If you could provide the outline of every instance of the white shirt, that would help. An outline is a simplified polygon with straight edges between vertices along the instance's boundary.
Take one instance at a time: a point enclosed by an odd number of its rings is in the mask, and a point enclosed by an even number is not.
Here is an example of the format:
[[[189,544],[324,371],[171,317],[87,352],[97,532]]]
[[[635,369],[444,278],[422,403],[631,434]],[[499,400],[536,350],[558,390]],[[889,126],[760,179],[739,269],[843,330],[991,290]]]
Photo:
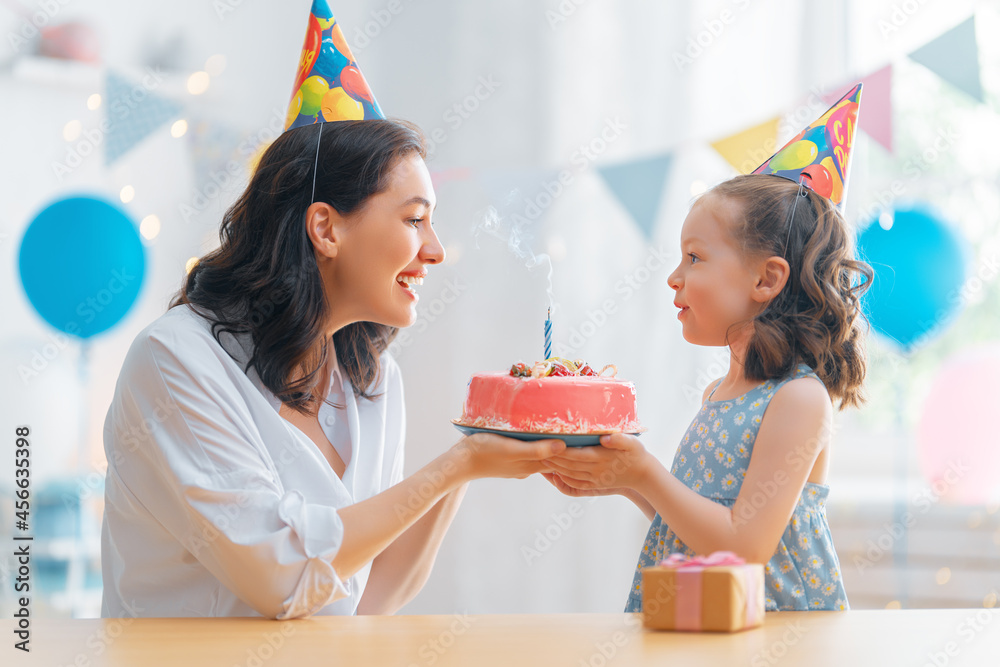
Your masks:
[[[252,351],[248,336],[221,335],[225,348],[212,337],[210,322],[185,305],[171,309],[138,335],[126,356],[104,427],[104,443],[108,461],[102,541],[103,617],[256,616],[284,619],[319,614],[355,614],[368,579],[370,565],[343,581],[330,565],[343,540],[343,525],[336,510],[373,496],[402,480],[405,425],[402,382],[397,364],[387,353],[381,357],[382,373],[374,401],[356,397],[350,383],[336,367],[331,371],[329,400],[345,409],[323,404],[317,416],[327,436],[347,467],[341,481],[313,441],[277,413],[281,403],[261,382],[255,371],[243,372]]]

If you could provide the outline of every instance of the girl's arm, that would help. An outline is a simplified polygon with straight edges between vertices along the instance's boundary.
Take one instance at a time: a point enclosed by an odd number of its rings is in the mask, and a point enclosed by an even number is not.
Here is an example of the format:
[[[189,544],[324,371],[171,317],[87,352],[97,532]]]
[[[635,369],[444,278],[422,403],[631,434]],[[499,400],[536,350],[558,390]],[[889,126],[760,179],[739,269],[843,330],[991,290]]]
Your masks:
[[[610,488],[585,490],[572,487],[556,472],[542,472],[543,476],[562,493],[571,497],[581,497],[615,495],[621,495],[633,502],[650,521],[655,517],[655,510],[649,502],[633,489],[625,488]]]
[[[374,559],[366,588],[358,607],[357,614],[393,614],[414,598],[427,581],[444,537],[456,514],[467,489],[466,483],[449,493]]]
[[[772,556],[789,520],[819,452],[829,443],[832,427],[832,406],[824,386],[809,377],[787,382],[775,395],[767,408],[756,439],[746,475],[734,506],[730,509],[698,494],[675,477],[644,449],[637,438],[620,434],[602,438],[603,447],[569,449],[545,463],[545,467],[559,474],[567,484],[579,489],[598,489],[607,486],[623,486],[632,489],[648,501],[683,542],[699,554],[721,550],[733,551],[750,562],[766,562]]]

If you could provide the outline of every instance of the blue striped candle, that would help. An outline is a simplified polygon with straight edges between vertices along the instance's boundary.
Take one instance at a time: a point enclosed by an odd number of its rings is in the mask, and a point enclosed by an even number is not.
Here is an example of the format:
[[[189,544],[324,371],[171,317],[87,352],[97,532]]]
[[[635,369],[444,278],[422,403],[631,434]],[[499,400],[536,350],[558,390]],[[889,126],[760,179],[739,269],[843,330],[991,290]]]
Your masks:
[[[552,357],[551,350],[551,308],[549,308],[547,314],[544,326],[544,339],[545,343],[544,350],[544,359],[548,359]]]

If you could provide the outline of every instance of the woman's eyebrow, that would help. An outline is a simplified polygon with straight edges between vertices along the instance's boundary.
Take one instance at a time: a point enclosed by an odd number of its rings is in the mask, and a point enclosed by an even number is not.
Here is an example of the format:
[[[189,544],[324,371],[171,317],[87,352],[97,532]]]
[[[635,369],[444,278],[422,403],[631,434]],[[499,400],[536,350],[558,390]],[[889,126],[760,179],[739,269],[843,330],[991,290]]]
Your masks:
[[[431,208],[431,204],[430,201],[423,197],[419,196],[414,196],[403,202],[402,206],[407,206],[415,203],[420,204],[428,208]],[[436,209],[436,203],[431,210]]]

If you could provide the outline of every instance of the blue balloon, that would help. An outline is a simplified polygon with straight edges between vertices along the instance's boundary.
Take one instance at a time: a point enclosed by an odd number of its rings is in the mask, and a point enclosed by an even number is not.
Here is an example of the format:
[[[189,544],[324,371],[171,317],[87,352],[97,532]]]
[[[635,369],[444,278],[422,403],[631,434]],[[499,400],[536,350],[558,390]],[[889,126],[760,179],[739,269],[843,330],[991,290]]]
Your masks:
[[[333,86],[343,68],[349,65],[351,61],[339,51],[335,47],[332,40],[328,37],[323,39],[317,59],[313,67],[313,74],[317,74],[323,77]]]
[[[963,304],[961,291],[966,275],[966,255],[964,242],[957,233],[954,226],[945,220],[928,204],[917,203],[908,205],[897,205],[877,216],[858,237],[859,256],[871,265],[875,274],[871,287],[862,298],[863,311],[874,329],[897,343],[906,351],[910,351],[940,333],[955,317]]]
[[[136,300],[144,277],[145,253],[135,225],[120,208],[102,199],[80,196],[56,201],[40,212],[30,224],[21,243],[19,255],[20,278],[29,301],[46,322],[66,333],[86,339],[109,329],[122,319]]]

